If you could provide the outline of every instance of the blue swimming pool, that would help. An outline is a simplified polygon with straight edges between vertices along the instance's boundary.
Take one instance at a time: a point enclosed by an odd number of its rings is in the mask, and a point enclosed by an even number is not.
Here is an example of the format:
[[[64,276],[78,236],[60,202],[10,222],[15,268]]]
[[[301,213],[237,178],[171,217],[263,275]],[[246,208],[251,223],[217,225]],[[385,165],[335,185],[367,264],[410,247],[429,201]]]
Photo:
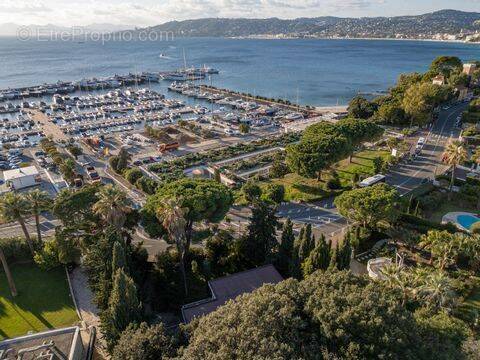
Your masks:
[[[468,230],[470,230],[471,226],[476,223],[479,222],[480,222],[480,218],[476,216],[472,215],[463,214],[457,216],[457,222],[464,228]]]

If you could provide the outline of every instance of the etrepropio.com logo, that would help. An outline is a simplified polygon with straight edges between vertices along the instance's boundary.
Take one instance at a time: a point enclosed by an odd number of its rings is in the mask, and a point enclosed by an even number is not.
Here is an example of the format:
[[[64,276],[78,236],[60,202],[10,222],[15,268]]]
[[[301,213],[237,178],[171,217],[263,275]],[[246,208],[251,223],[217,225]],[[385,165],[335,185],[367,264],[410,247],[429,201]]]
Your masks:
[[[173,41],[175,38],[175,33],[166,31],[154,31],[146,29],[140,30],[128,30],[113,32],[105,32],[95,31],[82,27],[72,27],[61,31],[44,28],[35,28],[27,26],[20,26],[16,32],[16,38],[21,41],[29,41],[33,40],[40,41],[80,41],[84,42],[89,41],[104,43],[114,41],[147,41],[151,42],[160,41]]]

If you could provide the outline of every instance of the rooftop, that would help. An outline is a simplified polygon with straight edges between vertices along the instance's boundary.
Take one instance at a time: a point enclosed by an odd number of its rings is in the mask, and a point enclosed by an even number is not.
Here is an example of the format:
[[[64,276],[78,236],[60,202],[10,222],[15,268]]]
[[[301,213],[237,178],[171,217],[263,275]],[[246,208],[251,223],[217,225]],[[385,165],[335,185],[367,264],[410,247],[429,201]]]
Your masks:
[[[35,176],[39,175],[39,172],[35,166],[30,166],[28,167],[27,167],[15,169],[4,171],[3,176],[4,174],[4,180],[7,181],[28,176]]]
[[[193,303],[182,306],[182,315],[185,322],[188,323],[196,317],[202,316],[214,311],[219,307],[223,305],[229,300],[234,299],[240,295],[251,292],[267,283],[271,284],[275,284],[283,280],[282,276],[278,272],[273,265],[267,265],[248,270],[220,278],[208,282],[212,297]]]
[[[47,359],[55,360],[60,359],[82,359],[83,347],[80,335],[80,329],[77,327],[68,327],[70,328],[57,329],[6,340],[0,342],[0,359],[13,360],[20,358],[24,360]]]

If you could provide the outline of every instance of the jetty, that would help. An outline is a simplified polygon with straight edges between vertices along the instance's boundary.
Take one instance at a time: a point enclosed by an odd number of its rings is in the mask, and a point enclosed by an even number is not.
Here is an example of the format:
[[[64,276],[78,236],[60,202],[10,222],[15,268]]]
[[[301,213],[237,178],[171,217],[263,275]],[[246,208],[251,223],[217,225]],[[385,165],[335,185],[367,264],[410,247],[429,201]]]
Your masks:
[[[43,133],[48,137],[52,137],[56,141],[68,141],[69,137],[63,133],[59,126],[50,121],[50,118],[44,113],[38,110],[34,109],[30,109],[26,111],[26,112],[35,123],[40,123],[42,127]]]

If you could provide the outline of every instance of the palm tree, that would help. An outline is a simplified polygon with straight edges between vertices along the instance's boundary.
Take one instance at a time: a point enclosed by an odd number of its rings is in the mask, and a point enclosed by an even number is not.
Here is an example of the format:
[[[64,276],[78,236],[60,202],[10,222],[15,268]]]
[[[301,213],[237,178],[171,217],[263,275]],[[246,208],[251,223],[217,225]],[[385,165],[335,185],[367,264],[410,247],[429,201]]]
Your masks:
[[[34,247],[27,229],[25,223],[24,217],[30,215],[30,207],[29,203],[25,198],[25,197],[17,193],[9,192],[0,199],[0,216],[6,221],[18,221],[24,233],[26,241],[28,245],[33,256],[35,252]]]
[[[31,210],[35,217],[37,236],[38,241],[41,242],[42,238],[40,227],[40,222],[39,220],[41,212],[49,209],[51,205],[52,200],[47,193],[38,189],[34,189],[36,190],[31,191],[26,194],[26,198],[30,204]]]
[[[382,279],[387,287],[397,290],[401,296],[402,300],[402,305],[405,305],[407,303],[408,299],[412,297],[412,292],[410,274],[401,267],[396,264],[392,264],[382,268],[380,271],[382,275]]]
[[[471,158],[473,162],[478,166],[476,167],[480,166],[480,147],[477,147],[473,153]],[[480,209],[480,196],[479,194],[477,205],[477,209]]]
[[[2,248],[0,246],[0,261],[2,264],[6,275],[7,281],[8,282],[12,297],[16,297],[17,296],[17,292],[13,278],[11,273],[5,256]]]
[[[462,143],[458,141],[453,141],[448,144],[443,154],[442,161],[452,167],[452,172],[451,179],[450,190],[451,192],[454,184],[456,167],[467,159],[467,152]]]
[[[436,309],[444,309],[450,311],[456,299],[456,295],[453,289],[452,284],[452,280],[446,275],[442,272],[438,271],[431,274],[425,278],[425,283],[420,287],[419,292],[420,297],[428,303],[428,305]]]
[[[102,218],[106,224],[114,227],[118,233],[120,233],[126,221],[126,215],[131,211],[130,202],[125,193],[112,185],[105,185],[96,195],[100,198],[93,206],[94,212]]]
[[[181,202],[180,200],[169,199],[162,207],[158,209],[157,214],[158,219],[161,221],[168,234],[171,241],[175,242],[180,260],[180,268],[183,278],[185,295],[188,295],[188,290],[186,277],[185,264],[187,249],[187,242],[185,228],[186,230],[185,210],[180,206]]]

